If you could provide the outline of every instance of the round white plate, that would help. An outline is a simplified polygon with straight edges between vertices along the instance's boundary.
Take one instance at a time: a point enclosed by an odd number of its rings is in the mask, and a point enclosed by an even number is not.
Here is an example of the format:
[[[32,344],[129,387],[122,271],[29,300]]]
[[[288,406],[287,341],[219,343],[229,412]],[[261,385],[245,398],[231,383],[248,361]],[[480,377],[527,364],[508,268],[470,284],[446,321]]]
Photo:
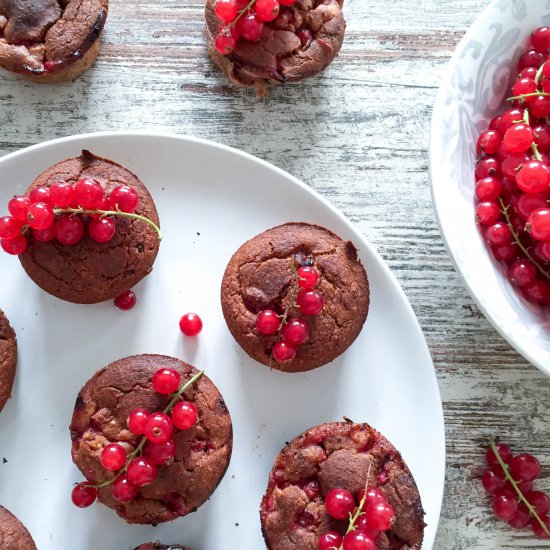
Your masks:
[[[430,176],[434,207],[444,241],[457,269],[475,301],[491,323],[514,348],[539,369],[550,376],[550,312],[528,302],[512,287],[501,264],[494,260],[478,231],[474,219],[474,170],[476,162],[476,144],[479,134],[486,129],[490,119],[504,110],[505,98],[509,97],[518,58],[528,45],[531,32],[540,25],[550,25],[549,0],[494,0],[478,18],[457,47],[440,86],[433,112],[430,145]]]
[[[135,288],[139,302],[133,310],[122,313],[109,302],[96,305],[77,305],[60,301],[41,291],[24,273],[16,257],[0,254],[0,307],[6,312],[19,338],[19,364],[13,396],[0,416],[0,502],[18,516],[32,533],[40,550],[125,550],[150,540],[191,545],[196,550],[217,550],[228,547],[257,550],[263,547],[258,510],[274,458],[286,442],[313,425],[346,417],[371,424],[383,433],[400,449],[418,484],[426,512],[425,550],[432,548],[442,501],[445,455],[442,407],[432,361],[417,320],[396,280],[371,246],[337,210],[300,182],[275,167],[239,151],[200,140],[160,134],[108,133],[72,137],[40,144],[0,159],[0,204],[5,208],[10,197],[23,191],[39,172],[62,159],[77,156],[83,147],[126,166],[141,178],[153,195],[159,211],[164,237],[153,273]],[[128,525],[99,503],[83,511],[70,504],[70,488],[83,477],[71,461],[68,426],[77,392],[93,373],[115,359],[138,353],[157,353],[178,356],[206,371],[224,395],[234,423],[234,452],[228,472],[209,502],[187,517],[157,527]],[[371,309],[364,329],[352,347],[332,364],[305,374],[285,374],[255,363],[237,346],[224,323],[219,298],[221,279],[230,256],[244,241],[266,229],[288,221],[306,221],[323,225],[356,244],[369,276],[372,295]],[[179,317],[188,310],[200,313],[205,327],[197,339],[184,339],[178,329]]]

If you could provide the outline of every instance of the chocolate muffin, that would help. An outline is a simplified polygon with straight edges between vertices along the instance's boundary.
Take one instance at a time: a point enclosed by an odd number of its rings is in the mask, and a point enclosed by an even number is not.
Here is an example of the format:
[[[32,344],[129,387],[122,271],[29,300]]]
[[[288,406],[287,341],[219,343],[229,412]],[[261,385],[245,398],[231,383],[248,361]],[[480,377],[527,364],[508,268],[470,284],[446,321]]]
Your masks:
[[[143,544],[133,550],[192,550],[191,548],[178,545],[163,545],[158,542],[153,543],[147,543]]]
[[[244,243],[231,258],[222,280],[221,299],[223,313],[230,331],[241,347],[253,358],[263,364],[288,372],[299,372],[311,370],[330,362],[344,352],[358,336],[366,319],[369,307],[369,285],[365,270],[358,257],[356,248],[350,241],[346,242],[325,228],[305,223],[288,223],[268,230]],[[298,347],[295,359],[281,365],[272,359],[272,350],[280,335],[267,336],[259,333],[256,327],[258,313],[267,309],[275,311],[280,315],[289,307],[289,318],[301,318],[309,327],[309,340]],[[292,267],[298,268],[302,266],[313,266],[319,274],[317,289],[324,295],[325,304],[320,314],[303,316],[299,309],[289,304],[293,280]]]
[[[36,550],[35,544],[30,534],[20,521],[4,507],[0,506],[0,550]]]
[[[4,313],[0,309],[0,412],[3,408],[10,397],[16,370],[17,358],[17,342],[15,333],[8,321]]]
[[[99,243],[91,239],[86,230],[83,238],[75,245],[63,245],[55,239],[48,242],[41,242],[32,237],[32,231],[27,234],[27,249],[19,256],[22,266],[34,282],[45,291],[61,299],[74,303],[89,304],[111,299],[131,288],[151,272],[160,244],[159,237],[153,228],[144,221],[117,216],[115,236],[107,243]],[[158,215],[153,199],[144,185],[132,172],[115,162],[98,157],[87,151],[82,151],[81,156],[57,163],[40,174],[26,191],[27,196],[35,187],[50,186],[57,182],[75,183],[82,178],[91,178],[100,183],[107,193],[113,188],[122,185],[130,186],[137,191],[140,201],[135,213],[144,216],[159,225]]]
[[[340,488],[350,491],[356,499],[359,491],[364,488],[369,474],[369,488],[378,486],[395,512],[395,521],[389,530],[381,533],[377,543],[378,550],[419,550],[422,544],[424,527],[424,513],[416,483],[400,454],[386,438],[367,424],[357,424],[349,422],[323,424],[306,431],[288,444],[277,457],[269,478],[268,488],[263,498],[260,511],[263,534],[268,550],[317,550],[320,536],[329,531],[337,531],[344,535],[348,522],[335,520],[326,513],[324,499],[331,489]]]
[[[223,477],[229,464],[232,448],[232,427],[230,415],[221,394],[209,378],[204,375],[183,394],[186,400],[193,401],[198,410],[198,420],[194,427],[185,431],[175,430],[173,437],[176,447],[176,454],[172,462],[158,467],[158,475],[154,481],[140,488],[136,498],[127,503],[122,503],[113,498],[111,486],[100,488],[98,494],[99,501],[116,511],[118,515],[129,523],[154,524],[170,521],[194,511],[209,498]],[[131,411],[137,408],[143,408],[150,412],[164,410],[172,396],[158,394],[153,388],[151,381],[153,374],[161,368],[173,369],[180,373],[183,381],[188,380],[198,372],[194,367],[175,358],[159,355],[140,355],[122,359],[97,372],[84,386],[77,397],[70,428],[72,443],[72,459],[87,479],[94,484],[104,482],[114,478],[116,474],[103,468],[101,462],[101,452],[108,443],[120,442],[129,454],[138,445],[142,437],[132,434],[127,427],[127,419]]]
[[[0,66],[34,81],[48,83],[68,81],[78,77],[94,63],[100,48],[100,36],[104,26],[108,10],[108,0],[0,0]]]
[[[258,96],[266,96],[268,85],[297,82],[322,72],[333,60],[339,52],[343,42],[345,30],[345,22],[342,11],[343,0],[298,0],[291,6],[282,6],[278,16],[274,21],[265,23],[261,38],[255,42],[248,41],[243,38],[238,39],[234,51],[227,55],[222,55],[216,48],[214,42],[221,24],[215,13],[216,0],[206,0],[206,34],[209,54],[216,65],[237,85],[254,87]]]

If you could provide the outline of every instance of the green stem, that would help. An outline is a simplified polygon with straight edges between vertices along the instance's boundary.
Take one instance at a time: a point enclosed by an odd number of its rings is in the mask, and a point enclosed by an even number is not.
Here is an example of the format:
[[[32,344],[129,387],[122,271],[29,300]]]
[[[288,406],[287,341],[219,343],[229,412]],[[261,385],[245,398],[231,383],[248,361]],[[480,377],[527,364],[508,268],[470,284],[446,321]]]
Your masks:
[[[124,217],[143,221],[152,227],[157,234],[160,241],[162,238],[162,233],[160,228],[151,220],[144,216],[135,213],[123,212],[119,210],[101,210],[95,209],[73,208],[54,208],[54,214],[56,215],[65,213],[76,214],[98,215],[102,217],[113,216]]]
[[[539,91],[520,95],[507,98],[507,101],[512,101],[517,100],[524,101],[525,99],[526,98],[540,96],[546,96],[546,97],[550,96],[550,93],[544,92],[537,92]]]
[[[541,75],[543,70],[544,64],[542,64],[537,71],[537,72],[534,79],[535,83],[538,85],[540,78]]]
[[[506,480],[509,481],[515,490],[521,502],[528,508],[529,512],[539,523],[546,534],[550,537],[550,532],[545,523],[541,519],[535,509],[524,496],[523,493],[516,482],[511,475],[507,464],[505,463],[500,455],[494,439],[493,438],[490,445],[505,475]]]
[[[249,11],[251,7],[255,4],[256,0],[250,0],[250,1],[245,8],[244,8],[240,11],[235,19],[232,23],[233,23],[234,26],[238,20],[247,12]]]

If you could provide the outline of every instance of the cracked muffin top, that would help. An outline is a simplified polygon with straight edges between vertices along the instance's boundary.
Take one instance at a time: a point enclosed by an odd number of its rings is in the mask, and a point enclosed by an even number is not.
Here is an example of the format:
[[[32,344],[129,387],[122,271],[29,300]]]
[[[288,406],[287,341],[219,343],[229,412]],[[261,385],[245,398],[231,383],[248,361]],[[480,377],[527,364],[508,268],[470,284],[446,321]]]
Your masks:
[[[263,532],[268,550],[318,550],[319,538],[330,530],[345,534],[348,520],[336,520],[327,515],[324,500],[329,491],[336,488],[345,489],[355,496],[366,486],[368,473],[368,488],[378,487],[395,511],[395,521],[388,531],[381,532],[377,542],[377,550],[420,550],[425,526],[424,515],[419,493],[411,472],[394,446],[382,435],[367,424],[357,424],[352,422],[325,423],[308,430],[291,441],[278,455],[270,475],[267,491],[263,498],[260,511]]]
[[[0,309],[0,411],[2,410],[10,396],[16,370],[17,358],[17,342],[15,333],[4,313]]]
[[[230,332],[239,344],[251,357],[264,364],[287,372],[298,372],[310,370],[326,364],[342,354],[353,342],[359,334],[366,319],[369,307],[369,286],[366,272],[352,243],[344,241],[333,233],[319,226],[303,223],[288,223],[268,230],[246,242],[235,252],[226,269],[222,281],[221,294],[222,310]],[[309,339],[297,347],[296,357],[283,365],[272,359],[272,351],[281,334],[269,335],[260,334],[255,326],[259,312],[269,309],[282,316],[288,308],[288,319],[300,319],[308,325]],[[316,287],[324,298],[324,308],[317,315],[302,315],[300,309],[291,304],[293,279],[293,270],[303,266],[313,266],[320,275]]]
[[[278,17],[270,22],[265,22],[261,38],[253,43],[242,38],[238,39],[234,50],[229,55],[223,55],[215,48],[214,41],[219,31],[221,23],[215,13],[216,0],[206,0],[206,35],[210,55],[213,60],[236,85],[255,87],[258,96],[266,96],[268,84],[280,84],[299,81],[320,73],[332,62],[339,52],[343,42],[345,30],[345,22],[342,11],[343,0],[297,0],[292,6],[281,6]]]
[[[99,50],[99,38],[104,26],[108,10],[108,0],[0,0],[0,66],[38,81],[55,82],[72,79],[86,70],[93,62]]]

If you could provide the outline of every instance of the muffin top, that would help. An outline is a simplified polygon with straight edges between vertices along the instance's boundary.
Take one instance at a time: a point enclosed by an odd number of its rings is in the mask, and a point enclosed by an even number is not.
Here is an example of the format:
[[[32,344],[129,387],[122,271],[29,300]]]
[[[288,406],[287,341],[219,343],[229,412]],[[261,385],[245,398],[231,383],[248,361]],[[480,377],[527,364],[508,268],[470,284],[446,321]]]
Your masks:
[[[11,513],[6,509],[0,505],[0,550],[36,550],[35,544],[30,534],[21,522]]]
[[[15,333],[4,313],[0,309],[0,411],[2,410],[10,396],[15,375],[17,359],[17,342]]]

